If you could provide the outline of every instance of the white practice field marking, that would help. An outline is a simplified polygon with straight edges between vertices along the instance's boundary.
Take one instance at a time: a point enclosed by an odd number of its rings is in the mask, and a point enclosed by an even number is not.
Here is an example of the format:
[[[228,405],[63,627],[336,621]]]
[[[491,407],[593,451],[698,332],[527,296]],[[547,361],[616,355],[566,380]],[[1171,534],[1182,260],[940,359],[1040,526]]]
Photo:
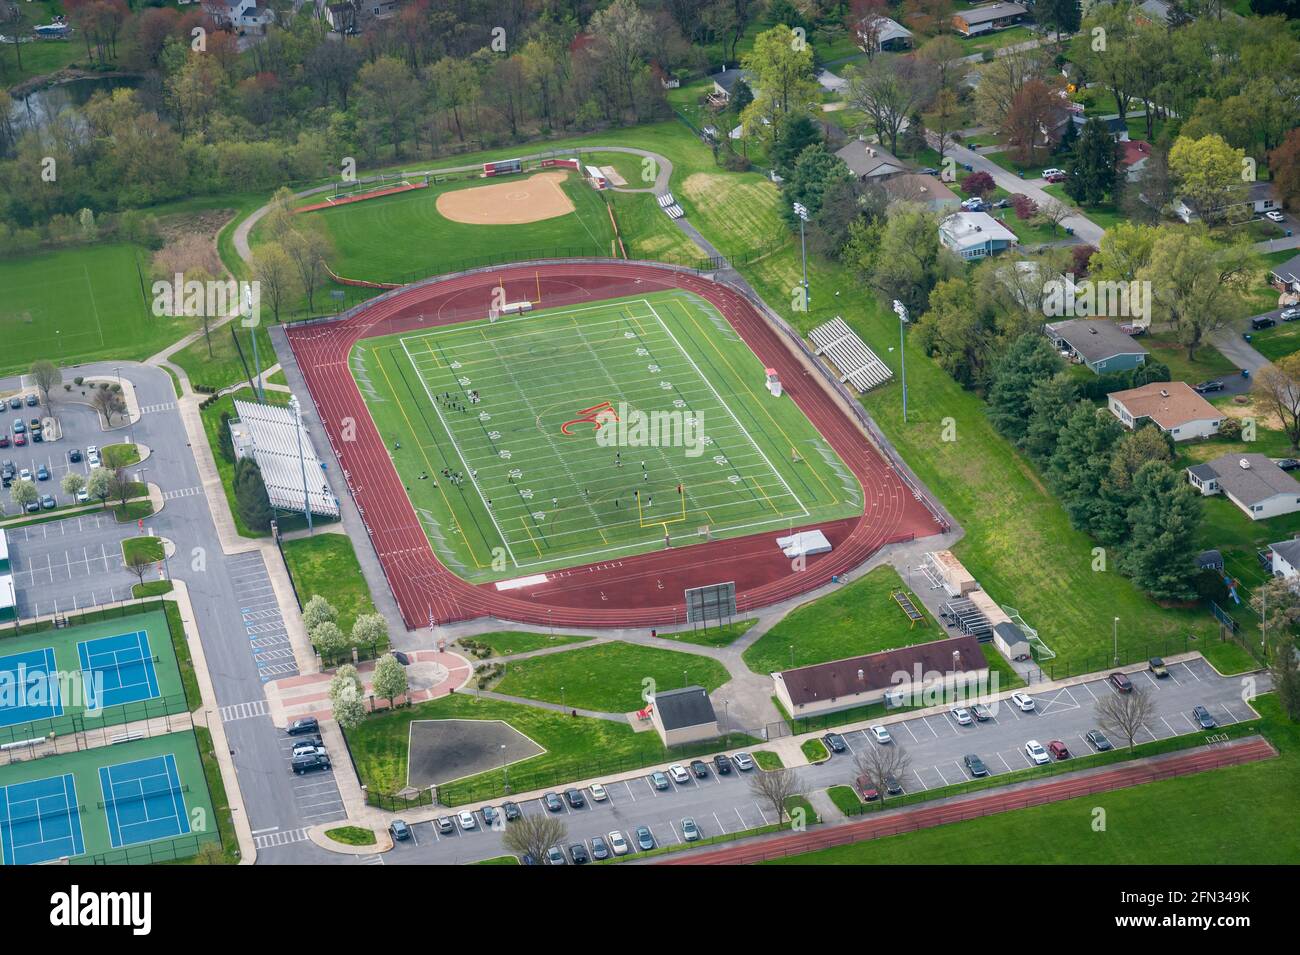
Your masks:
[[[812,515],[652,305],[647,300],[633,300],[500,320],[492,326],[455,326],[402,337],[399,342],[454,450],[465,483],[474,488],[513,565],[522,568],[553,562],[558,557],[580,561],[637,547],[659,537],[661,522],[682,523],[676,484],[684,486],[692,516],[726,531],[783,525]],[[574,473],[558,432],[519,425],[569,412],[576,418],[583,402],[572,395],[577,380],[587,387],[606,385],[611,402],[626,400],[643,410],[676,410],[701,414],[707,443],[698,457],[687,458],[682,448],[608,447],[608,469],[615,469],[614,452],[622,453],[621,489],[598,500],[586,490],[601,481]],[[565,550],[565,538],[579,547],[593,532],[638,526],[648,533],[606,548]],[[668,506],[640,519],[634,489],[650,501],[657,490]],[[498,341],[500,329],[520,322],[536,327]],[[504,465],[520,473],[508,484],[494,473]],[[549,551],[530,560],[538,535],[544,538]],[[594,310],[614,317],[573,320],[575,314]],[[772,518],[749,520],[755,509],[776,511]],[[468,390],[479,392],[481,403],[465,403]],[[643,462],[655,484],[641,484]],[[589,470],[594,464],[589,455],[574,466]],[[465,410],[444,406],[443,393]],[[566,348],[579,359],[563,360]],[[662,395],[661,409],[648,406]],[[530,351],[545,348],[540,358]]]

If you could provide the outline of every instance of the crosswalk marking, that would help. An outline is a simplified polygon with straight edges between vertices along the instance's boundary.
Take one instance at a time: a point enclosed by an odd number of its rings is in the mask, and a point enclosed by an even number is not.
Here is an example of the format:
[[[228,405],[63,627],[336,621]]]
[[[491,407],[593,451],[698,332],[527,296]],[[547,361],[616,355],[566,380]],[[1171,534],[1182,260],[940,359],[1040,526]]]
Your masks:
[[[176,409],[176,404],[173,400],[172,402],[159,403],[140,406],[140,412],[143,414],[163,412]]]
[[[223,722],[227,722],[265,715],[269,714],[269,704],[266,699],[252,701],[224,706],[219,709],[219,716]]]
[[[309,826],[297,829],[276,832],[254,837],[255,847],[262,849],[291,844],[308,840]]]
[[[190,488],[176,489],[164,491],[163,496],[164,500],[171,500],[199,495],[203,493],[202,487],[188,487]]]

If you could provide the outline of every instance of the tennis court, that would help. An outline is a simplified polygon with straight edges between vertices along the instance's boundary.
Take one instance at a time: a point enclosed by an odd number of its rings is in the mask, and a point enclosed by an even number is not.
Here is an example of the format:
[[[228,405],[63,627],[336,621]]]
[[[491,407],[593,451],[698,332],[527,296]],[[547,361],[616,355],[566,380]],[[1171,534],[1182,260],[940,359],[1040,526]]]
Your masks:
[[[111,845],[118,848],[186,834],[189,830],[184,796],[189,787],[181,785],[174,754],[167,754],[99,768],[99,778],[103,800],[100,804],[106,814]]]
[[[45,646],[0,657],[0,726],[9,726],[59,716],[63,711],[56,670],[55,654],[53,647]]]
[[[60,858],[80,855],[85,850],[74,776],[69,772],[0,788],[0,841],[4,865],[38,864]]]
[[[80,668],[85,678],[86,704],[89,709],[99,709],[151,699],[160,695],[158,681],[148,634],[142,630],[83,641],[78,644]]]

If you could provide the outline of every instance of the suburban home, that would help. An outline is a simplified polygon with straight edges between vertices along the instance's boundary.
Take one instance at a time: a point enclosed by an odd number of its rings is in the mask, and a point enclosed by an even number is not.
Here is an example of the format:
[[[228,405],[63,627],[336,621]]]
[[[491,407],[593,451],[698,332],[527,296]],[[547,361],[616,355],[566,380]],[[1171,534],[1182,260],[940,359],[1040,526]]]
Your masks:
[[[959,210],[961,200],[949,187],[934,176],[909,173],[891,177],[880,184],[891,201],[907,201],[924,205],[931,211],[943,214]]]
[[[219,26],[228,26],[237,33],[264,33],[266,29],[274,20],[274,13],[268,8],[257,7],[256,0],[204,0],[203,9]]]
[[[1230,218],[1240,215],[1244,218],[1257,217],[1269,211],[1281,209],[1281,202],[1277,199],[1272,182],[1255,182],[1250,184],[1244,200],[1233,203],[1222,209],[1216,210],[1219,215]],[[1191,200],[1181,197],[1173,203],[1173,211],[1183,222],[1190,223],[1201,218],[1201,214]]]
[[[952,16],[953,30],[964,36],[973,36],[1010,27],[1022,21],[1027,16],[1028,8],[1018,3],[998,2],[958,12]]]
[[[1300,254],[1297,255],[1274,267],[1270,272],[1270,282],[1279,291],[1285,293],[1300,293]]]
[[[1043,331],[1066,356],[1085,365],[1096,374],[1131,370],[1145,364],[1149,351],[1114,323],[1106,320],[1077,318],[1046,324]]]
[[[803,717],[834,712],[885,701],[887,696],[897,706],[901,697],[937,692],[939,688],[974,687],[988,676],[988,663],[975,636],[964,635],[871,654],[772,673],[775,695],[790,717]]]
[[[1177,8],[1166,0],[1143,0],[1137,6],[1134,16],[1135,23],[1142,25],[1171,26],[1194,19],[1186,10],[1185,5],[1181,5]]]
[[[713,87],[712,91],[709,95],[710,102],[715,105],[724,106],[729,103],[732,95],[738,84],[743,81],[749,88],[751,92],[755,92],[753,84],[754,76],[749,71],[738,68],[724,68],[721,72],[711,76]]]
[[[1054,292],[1066,296],[1078,295],[1078,287],[1071,276],[1059,273],[1043,275],[1040,263],[1027,260],[1002,263],[995,271],[996,278],[1015,303],[1027,311],[1046,311],[1049,306],[1049,298]]]
[[[1137,181],[1151,156],[1151,145],[1145,141],[1124,139],[1121,143],[1117,164],[1120,171],[1129,182]]]
[[[1082,132],[1083,126],[1093,118],[1097,118],[1116,142],[1122,143],[1129,141],[1129,135],[1127,121],[1117,116],[1108,118],[1090,117],[1077,113],[1072,113],[1070,119],[1078,128],[1077,132]]]
[[[1300,539],[1291,539],[1285,541],[1269,544],[1269,550],[1271,557],[1270,570],[1274,576],[1293,580],[1300,576]]]
[[[699,686],[689,686],[680,689],[655,693],[650,705],[651,719],[665,746],[679,745],[715,738],[720,734],[715,712],[706,690]]]
[[[1222,493],[1254,521],[1300,511],[1300,484],[1265,455],[1256,453],[1228,453],[1212,461],[1187,468],[1190,483],[1205,497]]]
[[[892,155],[881,146],[867,143],[861,139],[855,139],[836,151],[835,155],[843,160],[853,175],[861,182],[882,182],[907,171],[906,164]]]
[[[895,51],[910,49],[913,44],[913,33],[892,19],[883,16],[873,15],[860,20],[855,30],[856,43],[864,52]]]
[[[1212,436],[1218,432],[1224,418],[1223,414],[1184,381],[1153,382],[1138,388],[1113,392],[1108,397],[1108,409],[1126,427],[1134,431],[1148,420],[1176,442]]]
[[[939,236],[942,244],[962,259],[975,259],[989,257],[1007,249],[1017,243],[1016,235],[988,214],[981,212],[957,212],[942,220],[939,227]]]

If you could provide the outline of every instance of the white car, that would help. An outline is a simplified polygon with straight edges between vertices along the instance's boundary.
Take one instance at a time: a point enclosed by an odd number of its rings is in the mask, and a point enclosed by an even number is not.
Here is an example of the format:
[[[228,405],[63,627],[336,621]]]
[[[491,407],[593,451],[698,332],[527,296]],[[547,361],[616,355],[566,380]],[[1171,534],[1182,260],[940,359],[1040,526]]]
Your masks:
[[[458,818],[461,828],[465,830],[472,830],[477,828],[477,823],[474,814],[470,811],[460,811]]]
[[[732,759],[738,769],[746,772],[754,769],[755,763],[749,753],[740,752],[733,755]]]
[[[1042,169],[1041,177],[1045,179],[1050,177],[1064,174],[1064,170],[1053,167]]]
[[[958,724],[964,726],[973,724],[973,718],[969,710],[965,708],[955,708],[951,710],[951,715]]]
[[[1276,223],[1280,223],[1285,222],[1285,216],[1280,212],[1276,210],[1272,210],[1264,214],[1266,218]]]
[[[1023,712],[1031,712],[1035,710],[1035,701],[1026,693],[1018,691],[1011,695],[1010,700]]]
[[[88,445],[86,451],[86,458],[87,462],[90,467],[97,467],[101,466],[101,460],[98,447],[93,445]]]
[[[1051,757],[1040,743],[1035,740],[1030,740],[1024,745],[1025,752],[1032,762],[1036,765],[1044,765],[1051,762]]]
[[[608,794],[602,785],[598,783],[590,785],[590,794],[593,802],[602,802],[608,800]]]
[[[612,853],[616,856],[622,856],[628,853],[630,847],[620,831],[612,831],[607,834],[607,839]]]
[[[870,732],[877,743],[882,744],[888,744],[892,742],[892,737],[886,728],[882,725],[870,726]]]
[[[32,481],[32,472],[27,468],[22,468],[19,473],[20,480],[27,481]]]
[[[89,502],[89,494],[84,488],[76,493],[76,502],[83,504]]]
[[[690,781],[690,777],[686,769],[678,763],[669,767],[668,772],[675,784],[684,785]]]

